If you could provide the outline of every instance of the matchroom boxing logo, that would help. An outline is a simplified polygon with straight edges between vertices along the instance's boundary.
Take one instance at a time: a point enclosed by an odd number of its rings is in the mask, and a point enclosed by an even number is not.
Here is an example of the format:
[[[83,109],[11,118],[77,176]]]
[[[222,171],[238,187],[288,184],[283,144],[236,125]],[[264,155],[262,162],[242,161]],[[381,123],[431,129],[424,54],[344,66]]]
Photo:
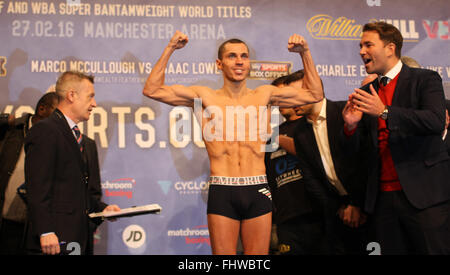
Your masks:
[[[131,199],[133,195],[133,190],[135,186],[136,182],[134,178],[120,178],[110,181],[108,181],[101,183],[102,188],[104,191],[104,196],[107,197],[126,197],[129,199]]]
[[[186,245],[193,244],[201,244],[205,243],[209,245],[210,247],[210,240],[209,233],[207,225],[200,225],[194,227],[190,229],[190,228],[174,230],[169,230],[167,234],[170,238],[178,237],[183,238],[184,236],[184,240]]]

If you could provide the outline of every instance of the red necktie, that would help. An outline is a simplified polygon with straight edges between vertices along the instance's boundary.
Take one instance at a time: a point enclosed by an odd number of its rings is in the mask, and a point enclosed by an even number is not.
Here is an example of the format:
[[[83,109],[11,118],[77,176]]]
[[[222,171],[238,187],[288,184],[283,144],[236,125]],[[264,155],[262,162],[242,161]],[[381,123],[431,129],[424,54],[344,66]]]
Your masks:
[[[80,148],[80,151],[83,151],[83,148],[81,143],[82,141],[82,136],[80,131],[78,127],[77,126],[76,124],[72,129],[73,129],[74,133],[75,133],[77,142]]]

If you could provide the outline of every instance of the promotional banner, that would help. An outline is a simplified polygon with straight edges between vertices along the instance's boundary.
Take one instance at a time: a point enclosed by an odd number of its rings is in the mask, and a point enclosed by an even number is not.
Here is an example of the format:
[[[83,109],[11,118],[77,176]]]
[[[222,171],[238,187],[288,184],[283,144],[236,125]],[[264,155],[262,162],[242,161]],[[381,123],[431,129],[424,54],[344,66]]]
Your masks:
[[[386,21],[398,27],[404,38],[402,54],[414,58],[424,68],[437,71],[442,78],[446,96],[450,98],[449,14],[450,8],[448,0],[326,0],[316,1],[296,0],[207,0],[40,0],[18,1],[6,0],[0,2],[0,111],[20,117],[24,113],[32,113],[39,98],[54,85],[59,74],[68,70],[75,70],[94,75],[97,106],[92,113],[90,120],[80,124],[82,132],[95,140],[98,146],[102,183],[103,200],[110,204],[118,204],[121,208],[156,203],[162,207],[161,213],[119,219],[115,222],[104,222],[95,233],[95,254],[210,254],[211,250],[206,215],[206,205],[208,190],[209,163],[199,127],[190,108],[169,106],[145,97],[142,92],[145,81],[175,31],[179,30],[189,36],[189,43],[171,56],[166,72],[166,84],[202,85],[217,89],[223,85],[222,76],[215,63],[218,46],[227,39],[238,38],[246,42],[250,48],[251,72],[247,85],[251,88],[270,83],[275,78],[303,68],[300,56],[287,51],[288,38],[295,33],[305,37],[311,50],[317,70],[323,81],[326,97],[335,100],[345,100],[367,75],[359,54],[359,42],[364,24],[373,21]]]

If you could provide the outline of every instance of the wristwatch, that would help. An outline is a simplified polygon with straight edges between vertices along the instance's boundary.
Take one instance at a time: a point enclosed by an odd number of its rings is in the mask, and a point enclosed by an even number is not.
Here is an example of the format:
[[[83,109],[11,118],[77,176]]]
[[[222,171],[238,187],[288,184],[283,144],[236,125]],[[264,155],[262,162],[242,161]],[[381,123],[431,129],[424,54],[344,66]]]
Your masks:
[[[388,116],[388,109],[386,105],[384,109],[379,116],[381,119],[386,120],[387,120]]]

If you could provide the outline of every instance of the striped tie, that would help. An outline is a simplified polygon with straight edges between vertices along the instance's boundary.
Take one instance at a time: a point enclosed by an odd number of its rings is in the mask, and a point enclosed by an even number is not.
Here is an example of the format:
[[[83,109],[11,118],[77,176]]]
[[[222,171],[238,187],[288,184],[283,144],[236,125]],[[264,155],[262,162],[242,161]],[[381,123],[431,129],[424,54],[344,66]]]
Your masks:
[[[77,142],[80,148],[80,151],[83,151],[83,148],[81,143],[82,141],[82,136],[80,131],[77,125],[76,125],[72,128],[74,132],[75,133]]]

